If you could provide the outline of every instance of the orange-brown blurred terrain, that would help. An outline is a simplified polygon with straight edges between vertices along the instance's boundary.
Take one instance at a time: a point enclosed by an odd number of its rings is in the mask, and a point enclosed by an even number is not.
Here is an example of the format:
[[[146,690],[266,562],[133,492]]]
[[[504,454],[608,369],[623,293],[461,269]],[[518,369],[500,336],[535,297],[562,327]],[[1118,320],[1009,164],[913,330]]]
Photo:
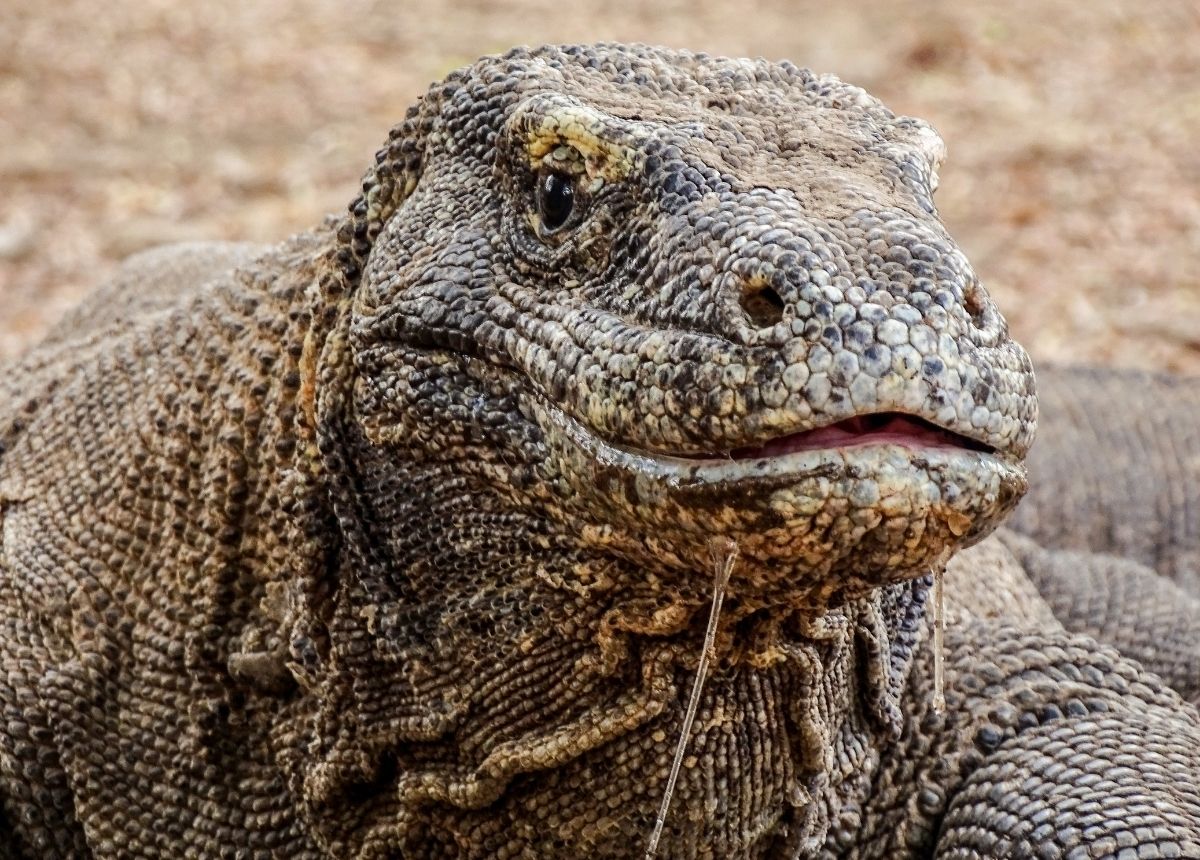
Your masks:
[[[1027,0],[960,3],[713,0],[610,0],[586,8],[566,2],[382,2],[342,0],[172,2],[168,0],[0,0],[0,358],[17,352],[122,258],[148,246],[185,239],[234,238],[271,241],[314,224],[349,201],[374,150],[426,84],[478,56],[522,43],[637,40],[726,54],[787,58],[865,86],[895,110],[927,118],[944,134],[950,150],[938,198],[942,215],[1036,359],[1080,360],[1200,372],[1200,6],[1192,0]]]

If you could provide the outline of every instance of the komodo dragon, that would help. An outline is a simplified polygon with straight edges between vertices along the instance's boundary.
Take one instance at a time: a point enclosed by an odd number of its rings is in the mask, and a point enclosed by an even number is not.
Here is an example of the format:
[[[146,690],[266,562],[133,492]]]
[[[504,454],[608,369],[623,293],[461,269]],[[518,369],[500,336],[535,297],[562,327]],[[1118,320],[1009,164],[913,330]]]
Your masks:
[[[1026,528],[1048,535],[1059,517],[1130,559],[1046,550],[1015,534],[984,541],[1022,496],[1036,410],[1031,364],[937,216],[932,200],[943,143],[924,122],[894,115],[861,89],[788,65],[615,45],[524,50],[484,59],[438,83],[392,132],[346,216],[273,248],[202,244],[144,254],[0,380],[0,832],[0,857],[641,858],[664,791],[712,600],[715,537],[737,545],[713,654],[658,857],[1200,857],[1200,717],[1164,680],[1086,633],[1067,631],[1032,587],[1027,571],[1061,598],[1075,568],[1117,594],[1131,578],[1193,599],[1194,516],[1138,544],[1085,493],[1064,492],[1078,476],[1053,467]],[[948,562],[945,709],[934,707],[930,572]],[[1147,631],[1098,613],[1066,624],[1146,646]],[[1052,375],[1061,392],[1107,376]],[[1132,477],[1177,466],[1139,460]],[[1088,407],[1095,422],[1122,393]]]

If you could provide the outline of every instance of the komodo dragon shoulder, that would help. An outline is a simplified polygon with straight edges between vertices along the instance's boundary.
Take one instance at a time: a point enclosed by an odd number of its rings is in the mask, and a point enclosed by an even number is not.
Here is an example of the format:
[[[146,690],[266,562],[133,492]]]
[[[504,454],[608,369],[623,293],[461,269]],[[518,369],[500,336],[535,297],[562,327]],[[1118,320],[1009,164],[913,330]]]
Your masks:
[[[1185,593],[1195,522],[1128,536],[1108,495],[1069,490],[1080,476],[1063,465],[1021,524],[1044,540],[994,532],[1024,494],[1037,416],[1033,368],[932,204],[943,143],[925,122],[895,115],[859,88],[788,65],[632,46],[516,49],[478,62],[436,84],[391,133],[346,215],[276,247],[190,246],[140,257],[0,380],[0,857],[623,858],[644,856],[672,765],[709,617],[716,546],[731,573],[658,855],[663,858],[1200,856],[1200,716],[1187,704],[1186,623],[1155,675],[1153,642],[1114,605],[1076,618],[1064,593],[1086,575],[1119,596],[1138,577]],[[930,573],[946,568],[945,707],[935,697]],[[1058,396],[1098,420],[1076,387],[1110,379],[1064,374]],[[1130,462],[1129,475],[1175,468],[1172,452]],[[1052,546],[1053,518],[1069,522],[1082,543]]]

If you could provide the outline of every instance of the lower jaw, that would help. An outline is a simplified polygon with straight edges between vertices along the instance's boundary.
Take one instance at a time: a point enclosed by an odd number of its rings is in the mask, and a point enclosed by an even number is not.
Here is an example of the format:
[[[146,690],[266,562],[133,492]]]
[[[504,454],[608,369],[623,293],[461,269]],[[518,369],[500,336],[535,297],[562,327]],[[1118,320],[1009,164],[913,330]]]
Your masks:
[[[953,553],[981,539],[997,525],[1020,496],[1015,488],[1010,490],[999,473],[964,473],[929,463],[915,469],[898,451],[865,449],[872,466],[859,472],[862,462],[808,478],[797,479],[732,499],[726,494],[680,491],[664,493],[641,509],[646,547],[661,558],[674,558],[681,567],[709,572],[703,564],[712,535],[731,539],[738,546],[740,584],[769,602],[784,600],[821,608],[885,585],[917,577],[945,563]]]
[[[700,589],[711,587],[711,540],[725,537],[737,543],[739,559],[731,590],[768,603],[779,600],[818,608],[886,584],[918,577],[989,533],[1018,501],[1025,488],[1025,472],[1018,459],[951,446],[915,446],[896,441],[801,451],[762,459],[693,460],[631,450],[604,442],[553,407],[541,415],[554,472],[572,486],[573,498],[565,514],[588,543],[595,534],[603,548]]]

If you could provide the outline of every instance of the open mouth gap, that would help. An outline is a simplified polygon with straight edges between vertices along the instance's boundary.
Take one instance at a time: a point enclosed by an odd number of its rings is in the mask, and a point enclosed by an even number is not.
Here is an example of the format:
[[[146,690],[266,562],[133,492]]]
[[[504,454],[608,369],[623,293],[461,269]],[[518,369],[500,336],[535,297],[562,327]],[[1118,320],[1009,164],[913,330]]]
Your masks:
[[[737,448],[725,453],[733,460],[761,459],[805,451],[852,447],[871,444],[897,444],[915,448],[957,448],[989,453],[995,452],[990,446],[940,427],[919,417],[895,412],[882,412],[851,417],[827,426],[799,432],[776,438],[759,445]]]

